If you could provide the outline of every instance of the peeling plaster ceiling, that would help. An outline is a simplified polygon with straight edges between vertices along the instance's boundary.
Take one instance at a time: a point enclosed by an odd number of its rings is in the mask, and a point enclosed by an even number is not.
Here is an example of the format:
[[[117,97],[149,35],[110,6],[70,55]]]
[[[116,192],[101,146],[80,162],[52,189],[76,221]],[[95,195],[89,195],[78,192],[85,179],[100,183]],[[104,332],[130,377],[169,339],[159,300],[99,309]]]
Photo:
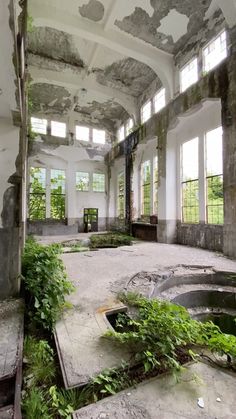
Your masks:
[[[34,113],[74,116],[82,123],[107,129],[111,133],[119,123],[133,113],[146,91],[150,91],[150,85],[161,87],[163,79],[155,65],[155,59],[161,69],[161,62],[173,62],[172,55],[178,57],[186,46],[190,47],[201,35],[201,29],[206,23],[205,16],[213,0],[73,0],[49,0],[29,0],[29,13],[35,22],[36,28],[29,34],[28,53],[29,70],[37,69],[37,76],[31,90]],[[79,94],[84,88],[86,99]],[[173,81],[173,72],[169,77]],[[71,74],[78,76],[71,78]]]

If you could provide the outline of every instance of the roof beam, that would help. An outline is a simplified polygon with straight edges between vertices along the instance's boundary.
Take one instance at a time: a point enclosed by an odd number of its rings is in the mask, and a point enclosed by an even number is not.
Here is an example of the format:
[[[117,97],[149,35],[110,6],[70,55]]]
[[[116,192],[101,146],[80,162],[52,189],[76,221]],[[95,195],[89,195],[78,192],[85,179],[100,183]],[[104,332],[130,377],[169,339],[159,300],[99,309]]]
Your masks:
[[[69,70],[63,72],[48,70],[42,70],[39,68],[31,65],[29,67],[29,71],[32,78],[32,84],[41,83],[51,84],[64,87],[73,92],[73,94],[80,89],[85,88],[88,92],[95,93],[102,100],[104,101],[112,99],[119,104],[127,111],[129,115],[134,117],[137,121],[137,115],[138,109],[137,100],[130,96],[119,91],[119,90],[104,86],[98,83],[95,78],[95,75],[91,75],[84,79],[80,74],[76,74]]]
[[[172,99],[174,92],[174,63],[173,56],[159,49],[154,47],[147,43],[128,34],[122,33],[119,29],[115,30],[114,29],[104,30],[103,26],[88,20],[80,18],[51,5],[45,4],[40,0],[36,0],[30,3],[29,13],[33,16],[35,27],[47,26],[93,42],[98,43],[125,56],[130,57],[146,64],[155,72],[162,82],[167,92],[167,99]]]

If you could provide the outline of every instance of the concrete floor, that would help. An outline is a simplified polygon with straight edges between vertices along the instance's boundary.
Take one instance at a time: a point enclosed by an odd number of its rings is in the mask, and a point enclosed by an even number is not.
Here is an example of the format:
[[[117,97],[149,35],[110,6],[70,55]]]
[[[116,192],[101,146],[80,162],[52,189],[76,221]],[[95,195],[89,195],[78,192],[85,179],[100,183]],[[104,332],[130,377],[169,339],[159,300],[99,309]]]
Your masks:
[[[101,418],[120,419],[197,419],[203,418],[208,419],[231,419],[236,418],[235,383],[236,376],[202,363],[190,365],[178,383],[174,380],[173,376],[167,375],[144,382],[136,387],[121,392],[116,395],[103,400],[97,403],[81,409],[74,413],[74,419],[97,419]],[[203,398],[204,408],[198,407],[198,399]],[[194,373],[202,382],[193,381]]]
[[[91,376],[98,374],[102,369],[115,366],[120,364],[121,359],[126,359],[129,355],[100,337],[108,330],[108,325],[104,318],[104,312],[116,306],[117,302],[115,298],[116,292],[123,289],[129,279],[135,274],[141,271],[154,271],[179,264],[212,266],[218,269],[236,272],[236,261],[229,260],[221,255],[212,252],[182,246],[143,242],[138,242],[133,245],[116,249],[103,249],[93,252],[65,254],[62,257],[66,267],[69,277],[76,287],[76,291],[71,295],[69,299],[75,308],[68,311],[57,324],[55,333],[65,385],[68,388],[81,385],[87,382]],[[63,241],[69,239],[64,237]]]

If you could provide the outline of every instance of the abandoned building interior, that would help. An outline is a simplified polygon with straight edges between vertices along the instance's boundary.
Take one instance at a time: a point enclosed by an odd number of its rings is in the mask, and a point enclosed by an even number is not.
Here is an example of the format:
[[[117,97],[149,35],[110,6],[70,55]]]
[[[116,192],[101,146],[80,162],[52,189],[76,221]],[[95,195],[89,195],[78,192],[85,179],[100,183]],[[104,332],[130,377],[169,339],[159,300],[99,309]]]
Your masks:
[[[2,339],[0,351],[0,419],[21,418],[19,396],[15,395],[15,402],[3,403],[1,382],[14,376],[19,385],[22,367],[23,311],[25,293],[21,281],[23,250],[28,236],[44,247],[53,243],[66,243],[66,248],[83,244],[85,252],[63,253],[62,260],[75,289],[68,298],[74,308],[55,324],[54,334],[64,385],[67,390],[81,386],[105,368],[113,368],[121,359],[128,360],[130,355],[108,347],[111,343],[97,343],[107,327],[107,318],[99,317],[104,307],[113,313],[123,308],[123,304],[115,299],[115,292],[122,290],[139,292],[150,299],[160,297],[184,306],[193,318],[200,319],[203,314],[195,308],[202,306],[218,307],[236,318],[236,284],[233,279],[236,264],[236,0],[66,0],[0,0],[0,42],[1,48],[0,101],[0,314],[4,313],[0,322]],[[233,394],[236,376],[200,363],[189,367],[206,380],[205,397],[195,389],[193,407],[186,395],[186,384],[169,391],[170,381],[152,381],[73,412],[67,410],[68,418],[151,418],[236,418],[236,406]],[[133,246],[89,251],[90,238],[106,232],[133,237]],[[172,278],[173,282],[169,290],[157,285],[160,278]],[[44,413],[28,415],[25,410],[23,417],[31,419],[67,416],[48,416]],[[208,303],[203,303],[201,290],[213,293]],[[204,278],[201,283],[196,280],[188,283],[194,274]],[[155,392],[161,394],[158,404]],[[15,403],[14,410],[8,407]]]

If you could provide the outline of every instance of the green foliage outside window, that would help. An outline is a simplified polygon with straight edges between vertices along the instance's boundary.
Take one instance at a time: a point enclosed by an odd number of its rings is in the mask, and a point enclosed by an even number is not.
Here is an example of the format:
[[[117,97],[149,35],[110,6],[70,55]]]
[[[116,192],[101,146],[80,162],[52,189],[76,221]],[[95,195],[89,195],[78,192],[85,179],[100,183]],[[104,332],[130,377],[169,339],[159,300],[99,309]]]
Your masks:
[[[65,219],[65,172],[62,170],[51,169],[51,197],[50,201],[51,207],[51,218],[59,220]]]
[[[46,169],[42,168],[37,168],[31,167],[30,172],[30,183],[29,206],[29,220],[44,220],[46,217]]]
[[[79,191],[89,191],[89,173],[85,172],[76,172],[76,189]]]
[[[207,177],[207,222],[210,224],[223,224],[224,220],[224,210],[223,187],[223,176],[221,175],[217,175],[219,176],[215,176]]]
[[[184,223],[198,223],[199,221],[199,181],[197,180],[190,180],[192,181],[187,181],[182,183],[182,218]]]
[[[150,216],[151,212],[151,195],[150,197],[151,189],[151,168],[150,161],[147,161],[143,163],[142,168],[142,215],[146,216]]]
[[[124,173],[121,173],[118,177],[118,216],[120,219],[124,219],[125,209],[125,178]]]

